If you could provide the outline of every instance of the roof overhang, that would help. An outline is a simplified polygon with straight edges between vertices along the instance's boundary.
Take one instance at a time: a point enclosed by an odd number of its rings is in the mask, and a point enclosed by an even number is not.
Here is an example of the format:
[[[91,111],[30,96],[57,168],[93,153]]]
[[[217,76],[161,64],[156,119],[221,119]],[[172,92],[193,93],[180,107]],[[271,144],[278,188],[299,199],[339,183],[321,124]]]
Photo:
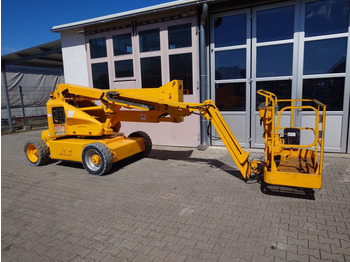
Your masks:
[[[1,62],[5,67],[11,65],[15,65],[35,67],[48,68],[52,68],[63,69],[63,65],[61,45],[61,40],[58,40],[40,45],[19,51],[5,55],[1,56]]]
[[[97,25],[103,23],[113,22],[113,21],[126,19],[154,13],[158,13],[171,10],[179,9],[191,6],[195,6],[200,5],[207,2],[212,2],[215,0],[177,0],[179,1],[174,1],[162,4],[152,6],[133,10],[114,14],[76,22],[55,26],[50,30],[53,32],[60,32],[66,30],[77,28],[85,27],[93,25]]]

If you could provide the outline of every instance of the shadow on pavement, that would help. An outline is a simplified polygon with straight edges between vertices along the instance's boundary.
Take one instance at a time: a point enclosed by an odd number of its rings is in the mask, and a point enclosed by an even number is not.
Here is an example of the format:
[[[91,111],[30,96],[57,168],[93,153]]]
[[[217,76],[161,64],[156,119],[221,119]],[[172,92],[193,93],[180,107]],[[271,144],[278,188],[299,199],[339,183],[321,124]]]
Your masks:
[[[81,164],[83,163],[76,162],[66,161],[58,160],[54,160],[53,164],[54,163],[58,162],[57,163],[56,165],[61,166],[76,168],[80,169],[84,169],[83,165]],[[51,164],[51,163],[52,162],[48,163]]]
[[[113,164],[111,170],[107,173],[102,176],[107,176],[112,174],[125,167],[141,159],[141,157],[137,156],[132,156],[126,159],[124,159]],[[85,170],[82,163],[77,162],[63,161],[58,160],[54,161],[57,162],[57,165],[62,166],[79,169],[81,169]],[[88,174],[88,173],[86,170],[85,172]]]
[[[180,160],[193,163],[203,163],[207,164],[212,168],[217,168],[243,181],[245,181],[243,177],[240,172],[236,168],[216,159],[200,158],[191,157],[193,150],[180,150],[182,151],[167,150],[153,149],[147,158],[161,160],[161,161],[172,160]],[[250,183],[261,183],[261,192],[268,195],[297,198],[302,199],[315,200],[314,193],[316,192],[312,189],[304,188],[299,188],[283,186],[273,185],[267,184],[263,182],[263,176],[259,176],[253,177],[249,180],[245,182]],[[110,171],[103,176],[108,176],[143,158],[139,155],[135,155],[123,160],[119,161],[113,165]],[[57,165],[70,167],[75,168],[84,169],[83,164],[75,162],[61,161],[54,160],[49,163],[57,163]]]
[[[170,150],[152,149],[151,153],[147,157],[147,158],[159,160],[163,161],[170,160],[180,160],[188,162],[197,163],[203,163],[207,164],[212,168],[217,168],[241,180],[244,180],[241,174],[237,168],[229,165],[219,160],[213,159],[203,158],[199,158],[191,157],[193,150],[182,150],[178,151]],[[143,158],[139,155],[135,155],[130,157],[114,163],[111,169],[108,173],[104,174],[104,176],[108,176]],[[48,163],[51,164],[56,163],[56,165],[63,166],[80,169],[84,169],[82,163],[76,162],[64,161],[56,160],[52,160]]]
[[[180,160],[188,162],[196,163],[201,162],[208,164],[210,167],[214,167],[220,169],[225,172],[241,180],[244,180],[240,172],[235,168],[221,161],[216,159],[198,158],[191,157],[193,150],[179,151],[165,150],[153,149],[149,156],[147,157],[150,158],[160,160]]]

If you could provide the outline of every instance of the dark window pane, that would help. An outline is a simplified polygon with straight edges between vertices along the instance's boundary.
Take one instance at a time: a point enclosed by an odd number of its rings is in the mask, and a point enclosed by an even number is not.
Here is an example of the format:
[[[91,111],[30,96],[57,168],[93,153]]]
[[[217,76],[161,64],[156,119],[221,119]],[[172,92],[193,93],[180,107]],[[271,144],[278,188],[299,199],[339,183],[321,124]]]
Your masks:
[[[133,71],[133,60],[131,59],[129,60],[115,61],[115,76],[116,78],[127,77],[132,77],[134,76]]]
[[[246,78],[246,49],[239,49],[237,50],[232,50],[215,52],[215,80],[230,79],[239,79]]]
[[[292,39],[294,32],[294,6],[287,6],[283,7],[265,10],[259,11],[257,13],[257,42],[275,41],[277,40]]]
[[[140,52],[146,52],[160,50],[160,38],[159,29],[154,29],[150,30],[144,31],[139,32]]]
[[[192,66],[192,53],[185,53],[187,54],[183,54],[171,55],[169,56],[170,72],[170,80],[172,80],[176,79],[183,80],[183,84],[184,94],[191,94],[193,93]]]
[[[349,16],[349,0],[322,0],[320,1],[314,1],[306,3],[305,16],[305,36],[307,37],[321,35],[340,33],[348,32]]]
[[[313,41],[305,42],[304,59],[304,75],[314,74],[337,73],[345,73],[346,60],[347,38],[337,38],[335,39],[321,40],[317,41]]]
[[[90,54],[91,58],[96,58],[105,57],[107,56],[106,43],[106,38],[104,37],[100,38],[94,39],[89,40],[90,48]]]
[[[162,57],[158,56],[157,57],[153,57],[141,58],[141,70],[142,88],[156,88],[161,86],[162,85],[161,70],[161,58]]]
[[[303,99],[316,99],[323,103],[327,106],[327,111],[343,111],[344,86],[345,78],[341,77],[342,78],[334,78],[312,79],[303,79]]]
[[[277,97],[277,99],[291,99],[291,84],[292,84],[291,80],[281,80],[277,81],[269,81],[257,82],[256,86],[256,90],[263,89],[270,92],[274,93]],[[262,96],[258,94],[256,94],[256,110],[261,103],[265,103],[265,97]],[[283,102],[278,104],[279,108],[280,109],[281,109],[286,106],[290,106],[291,104],[292,103]]]
[[[246,14],[241,14],[237,15],[227,16],[215,18],[214,23],[214,35],[215,47],[220,47],[238,45],[246,44],[247,32],[247,21]]]
[[[191,37],[191,24],[184,24],[182,25],[178,25],[169,27],[168,30],[169,49],[188,47],[192,46]]]
[[[222,111],[245,111],[246,109],[246,84],[244,83],[226,83],[222,84],[216,84],[215,87],[215,103],[219,110]]]
[[[264,77],[285,76],[291,76],[292,74],[293,49],[293,44],[284,44],[282,45],[277,45],[258,47],[257,50],[257,77]]]
[[[114,53],[115,57],[117,55],[130,54],[132,53],[132,49],[131,34],[124,34],[122,35],[117,35],[113,36],[113,45]]]
[[[93,88],[105,89],[109,89],[109,83],[108,66],[107,62],[103,62],[105,63],[96,63],[91,65],[92,67]]]

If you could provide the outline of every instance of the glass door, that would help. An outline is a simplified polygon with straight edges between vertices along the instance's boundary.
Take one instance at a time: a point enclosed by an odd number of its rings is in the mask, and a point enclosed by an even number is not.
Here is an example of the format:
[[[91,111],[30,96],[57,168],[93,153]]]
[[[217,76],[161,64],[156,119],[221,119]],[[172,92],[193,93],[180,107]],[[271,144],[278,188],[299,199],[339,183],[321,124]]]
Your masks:
[[[252,30],[252,98],[251,107],[252,147],[264,147],[263,129],[260,125],[260,118],[257,109],[260,103],[264,102],[264,99],[256,93],[257,90],[262,89],[275,93],[279,99],[292,99],[296,98],[296,85],[297,61],[296,42],[297,34],[294,33],[297,26],[295,15],[295,5],[290,3],[286,5],[273,5],[256,8],[253,9]],[[290,121],[290,114],[286,114],[281,120],[282,126],[288,126]]]
[[[211,17],[211,78],[211,96],[239,142],[243,147],[249,147],[250,127],[250,84],[249,80],[250,76],[250,40],[251,38],[250,9],[234,12],[219,14]],[[220,139],[216,140],[211,141],[213,145],[224,145]],[[212,134],[216,137],[218,136],[214,128],[212,128]]]
[[[350,52],[349,35],[349,12],[350,4],[349,0],[337,0],[335,1],[307,1],[302,3],[301,28],[303,29],[300,36],[299,59],[300,63],[298,67],[299,71],[299,76],[298,83],[300,98],[315,98],[325,104],[327,108],[325,138],[325,149],[329,152],[345,152],[348,132],[350,84],[349,50]],[[304,125],[311,121],[312,117],[308,111],[301,114],[301,124]],[[310,134],[305,132],[301,137],[301,141],[310,139]]]
[[[347,143],[349,131],[350,63],[350,18],[349,14],[350,4],[349,0],[320,1],[304,0],[280,3],[246,9],[233,12],[217,14],[211,17],[211,95],[216,104],[241,145],[247,147],[264,147],[263,129],[260,125],[260,119],[257,109],[260,103],[264,102],[261,96],[257,95],[257,90],[262,89],[275,93],[279,99],[291,99],[314,98],[327,105],[325,140],[325,150],[329,152],[345,152],[347,148]],[[313,126],[310,113],[294,110],[294,126]],[[281,126],[290,126],[290,112],[285,112],[281,119]],[[311,139],[309,132],[302,131],[300,139],[302,143]],[[222,141],[211,141],[215,145],[222,145]]]

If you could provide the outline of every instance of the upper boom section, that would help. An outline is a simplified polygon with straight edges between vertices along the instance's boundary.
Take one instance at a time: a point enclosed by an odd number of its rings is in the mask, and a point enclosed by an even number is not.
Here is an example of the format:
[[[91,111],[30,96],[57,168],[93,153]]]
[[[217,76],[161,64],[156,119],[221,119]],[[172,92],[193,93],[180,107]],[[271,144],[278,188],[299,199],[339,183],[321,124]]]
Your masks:
[[[174,80],[158,88],[136,89],[120,89],[116,90],[110,89],[100,89],[84,87],[68,84],[59,84],[53,94],[53,99],[57,99],[65,101],[70,100],[101,100],[105,104],[116,105],[144,110],[153,110],[158,107],[157,104],[165,104],[183,102],[183,84],[182,80]]]

